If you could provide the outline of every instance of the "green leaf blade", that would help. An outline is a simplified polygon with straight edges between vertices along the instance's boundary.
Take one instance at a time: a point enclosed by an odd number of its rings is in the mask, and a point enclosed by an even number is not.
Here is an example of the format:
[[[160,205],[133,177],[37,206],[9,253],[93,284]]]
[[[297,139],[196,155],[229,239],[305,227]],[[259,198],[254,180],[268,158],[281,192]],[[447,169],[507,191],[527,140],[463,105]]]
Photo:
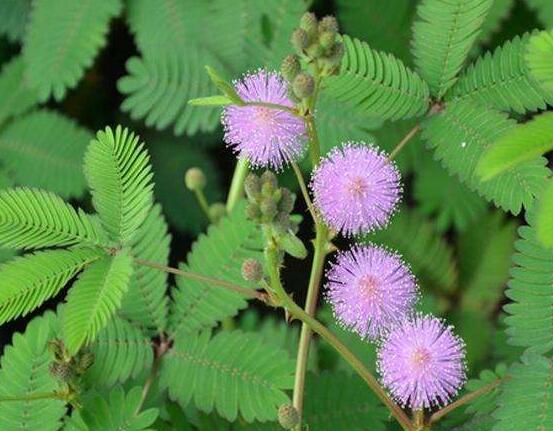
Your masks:
[[[536,220],[536,233],[539,240],[546,248],[553,248],[553,181],[549,181],[548,185],[540,197],[537,209]]]
[[[0,125],[10,118],[23,114],[38,103],[38,96],[35,90],[29,87],[24,78],[24,72],[25,66],[22,58],[19,56],[13,59],[9,62],[3,65],[0,75]],[[1,6],[6,2],[0,2]]]

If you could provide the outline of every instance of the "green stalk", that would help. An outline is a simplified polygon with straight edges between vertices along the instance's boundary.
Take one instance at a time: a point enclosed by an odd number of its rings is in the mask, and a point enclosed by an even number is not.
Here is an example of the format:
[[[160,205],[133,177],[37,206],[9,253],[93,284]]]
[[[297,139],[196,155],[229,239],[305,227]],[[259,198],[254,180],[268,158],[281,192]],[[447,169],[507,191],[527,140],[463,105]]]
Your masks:
[[[206,215],[209,221],[212,222],[214,221],[211,218],[209,209],[209,205],[205,196],[205,195],[202,190],[197,189],[194,192],[198,202],[201,208]]]
[[[248,161],[244,158],[238,160],[235,169],[232,179],[231,184],[228,195],[226,205],[227,213],[231,212],[242,197],[243,193],[245,179],[249,171]]]

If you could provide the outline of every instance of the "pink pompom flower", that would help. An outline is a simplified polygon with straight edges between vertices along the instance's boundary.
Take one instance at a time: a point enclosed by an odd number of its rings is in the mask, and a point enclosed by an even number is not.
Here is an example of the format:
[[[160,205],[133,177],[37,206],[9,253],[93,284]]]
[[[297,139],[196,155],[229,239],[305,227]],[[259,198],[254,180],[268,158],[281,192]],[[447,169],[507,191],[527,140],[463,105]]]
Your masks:
[[[348,236],[369,232],[385,226],[395,210],[401,194],[400,174],[394,163],[389,160],[386,154],[371,146],[361,143],[346,143],[340,148],[334,149],[320,164],[312,176],[311,187],[314,194],[314,201],[324,220],[331,228]]]
[[[418,410],[435,406],[443,406],[449,403],[463,385],[466,379],[465,354],[465,346],[463,341],[453,333],[453,328],[434,316],[425,316],[419,314],[405,321],[392,330],[378,351],[378,366],[383,385],[390,391],[394,399],[403,406],[407,406],[414,410]]]
[[[336,261],[327,273],[326,296],[333,309],[334,315],[341,324],[351,329],[365,339],[375,340],[384,335],[395,324],[400,322],[413,312],[414,306],[418,298],[418,288],[415,278],[408,267],[404,264],[400,256],[383,248],[372,245],[355,246],[351,249],[339,254]]]
[[[224,138],[225,142],[237,152],[240,157],[246,157],[252,165],[280,169],[285,164],[298,159],[303,153],[306,140],[305,125],[303,119],[287,111],[261,106],[238,106],[232,105],[224,108],[222,119],[225,133]],[[243,100],[249,102],[264,102],[282,105],[291,108],[295,106],[289,98],[287,84],[279,74],[260,70],[255,73],[247,75],[241,80],[235,83],[235,89]]]

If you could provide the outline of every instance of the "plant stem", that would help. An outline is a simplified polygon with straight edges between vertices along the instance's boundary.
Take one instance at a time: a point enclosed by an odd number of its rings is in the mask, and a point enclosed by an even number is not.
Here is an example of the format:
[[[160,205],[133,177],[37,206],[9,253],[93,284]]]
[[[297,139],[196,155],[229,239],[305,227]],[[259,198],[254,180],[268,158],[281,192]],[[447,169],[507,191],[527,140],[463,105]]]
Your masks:
[[[155,358],[151,368],[150,373],[145,383],[141,394],[141,398],[139,403],[136,408],[135,415],[139,413],[142,409],[152,385],[156,378],[163,357],[165,353],[169,350],[170,342],[166,340],[162,340],[159,345],[155,349]]]
[[[424,429],[424,418],[425,420],[424,414],[424,410],[420,409],[422,410],[417,410],[413,411],[413,424],[415,431],[423,431]]]
[[[389,160],[393,160],[407,143],[413,138],[420,129],[420,125],[418,124],[412,128],[407,134],[396,146],[392,151],[389,156],[388,158]]]
[[[200,206],[203,211],[206,215],[209,221],[213,222],[212,218],[211,217],[209,209],[209,205],[205,196],[205,195],[202,190],[195,190],[195,195]]]
[[[307,130],[309,141],[309,150],[311,161],[314,168],[318,165],[320,158],[320,145],[317,132],[313,115],[310,114],[305,117],[305,123]]]
[[[450,412],[470,402],[476,398],[482,395],[489,393],[503,382],[509,379],[509,377],[505,377],[502,379],[498,379],[491,383],[473,392],[469,393],[465,395],[459,399],[436,412],[430,417],[429,423],[433,424],[437,422]]]
[[[231,183],[227,199],[226,205],[227,213],[231,213],[234,208],[241,198],[243,194],[244,182],[247,175],[249,171],[249,165],[247,159],[243,158],[238,160],[234,172]]]
[[[298,181],[300,189],[307,206],[312,218],[316,223],[318,220],[317,214],[314,207],[309,195],[307,187],[304,180],[302,172],[297,163],[293,162],[291,164]]]
[[[256,299],[261,301],[267,303],[268,299],[265,293],[256,291],[256,290],[240,286],[226,281],[213,278],[189,271],[185,271],[153,262],[140,259],[134,259],[135,263],[146,266],[179,276],[207,283],[233,291],[251,299]]]

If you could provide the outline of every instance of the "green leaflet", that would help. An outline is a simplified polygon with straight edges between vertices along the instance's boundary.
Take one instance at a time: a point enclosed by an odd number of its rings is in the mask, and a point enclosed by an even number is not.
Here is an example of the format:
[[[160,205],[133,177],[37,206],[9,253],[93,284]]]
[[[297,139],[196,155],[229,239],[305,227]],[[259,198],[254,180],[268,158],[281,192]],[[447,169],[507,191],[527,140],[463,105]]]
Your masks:
[[[498,176],[487,182],[481,181],[476,173],[477,164],[483,153],[493,145],[502,134],[513,132],[516,123],[505,114],[468,101],[462,101],[449,104],[443,111],[424,120],[422,124],[424,137],[429,147],[435,149],[435,156],[450,173],[456,175],[471,188],[487,199],[493,201],[495,205],[516,215],[520,212],[523,206],[528,207],[541,190],[550,171],[544,166],[545,162],[544,158],[537,158],[520,165],[509,172]]]
[[[29,13],[31,9],[31,0],[4,0],[0,2],[0,34],[5,34],[10,41],[14,42],[23,40],[24,35]]]
[[[549,352],[553,347],[553,250],[547,249],[538,241],[535,229],[536,218],[534,210],[529,210],[525,216],[529,226],[523,226],[518,229],[520,239],[514,244],[517,252],[513,257],[514,266],[511,271],[511,276],[506,295],[512,302],[504,306],[505,311],[510,315],[505,319],[508,327],[509,342],[514,345],[527,347],[534,351],[541,353]]]
[[[124,319],[113,316],[105,328],[101,330],[95,340],[91,342],[89,346],[94,355],[94,362],[91,368],[86,372],[86,377],[92,386],[111,386],[118,382],[123,382],[131,378],[137,377],[142,372],[151,368],[153,361],[153,349],[151,341],[142,331]]]
[[[15,333],[11,344],[5,348],[1,361],[0,378],[0,399],[4,397],[27,397],[33,394],[39,394],[50,393],[58,389],[58,384],[48,370],[52,358],[47,349],[47,342],[54,337],[57,326],[56,316],[50,311],[41,316],[34,319],[28,324],[23,334]],[[52,399],[0,402],[0,429],[7,431],[24,430],[57,431],[60,427],[62,418],[66,412],[66,407],[63,401]]]
[[[160,334],[165,330],[168,310],[167,301],[167,273],[144,265],[137,265],[130,280],[129,289],[123,298],[120,314],[149,333]],[[133,258],[144,260],[162,265],[168,265],[171,237],[168,231],[168,227],[163,216],[159,205],[155,205],[129,245]]]
[[[293,388],[294,361],[289,360],[285,352],[263,342],[263,338],[256,334],[246,334],[240,331],[224,331],[212,337],[209,330],[197,335],[191,333],[177,336],[173,349],[166,354],[160,373],[161,386],[168,388],[170,397],[178,401],[181,406],[186,406],[190,401],[194,402],[197,408],[208,413],[215,409],[219,415],[231,421],[235,421],[239,413],[245,422],[275,420],[279,405],[290,402],[284,390]]]
[[[551,384],[553,366],[551,358],[547,358],[537,355],[528,355],[523,357],[522,364],[515,364],[510,368],[508,373],[510,377],[502,386],[502,391],[498,398],[498,408],[494,415],[498,422],[492,431],[539,430],[553,429],[553,416],[550,414],[553,408],[553,388]]]
[[[83,76],[86,69],[90,67],[98,52],[105,43],[110,19],[118,15],[122,8],[121,0],[85,0],[76,2],[71,0],[35,0],[33,4],[30,20],[26,32],[23,49],[23,56],[26,66],[26,78],[32,87],[37,89],[40,99],[45,102],[51,95],[58,101],[63,99],[68,89],[74,88]]]
[[[413,25],[413,52],[418,71],[428,84],[433,95],[440,99],[455,82],[459,73],[474,42],[479,35],[480,29],[494,0],[422,0],[417,9],[418,18]]]
[[[34,106],[38,103],[38,97],[36,92],[29,87],[23,76],[25,66],[22,57],[20,56],[14,58],[3,66],[0,75],[0,125],[10,118],[24,113]],[[0,8],[7,3],[5,2],[0,2]],[[0,17],[2,15],[0,10]],[[13,0],[14,2],[19,0]]]
[[[526,57],[526,61],[529,70],[532,75],[542,87],[544,92],[552,97],[553,93],[553,62],[552,58],[553,52],[553,31],[546,32],[545,31],[534,34],[530,39],[527,48]],[[553,23],[553,6],[551,9]]]
[[[532,160],[553,149],[553,113],[548,112],[537,116],[528,122],[510,130],[506,133],[499,136],[488,150],[483,155],[477,167],[477,172],[485,181],[493,178],[502,173],[514,170],[524,163]]]
[[[344,35],[345,54],[339,75],[326,78],[326,92],[330,96],[365,115],[385,119],[390,119],[394,120],[419,116],[425,113],[429,104],[429,90],[425,82],[415,73],[405,66],[402,62],[391,55],[372,50],[366,43]]]
[[[127,250],[121,250],[114,256],[107,256],[91,265],[83,272],[70,291],[67,297],[67,303],[63,311],[63,330],[65,343],[68,350],[74,354],[84,345],[88,344],[95,339],[99,331],[105,327],[111,317],[121,305],[122,297],[129,287],[130,278],[133,271],[133,259]]]
[[[143,143],[139,143],[139,137],[125,128],[117,126],[114,133],[112,129],[108,127],[104,130],[97,133],[96,140],[92,141],[86,152],[84,166],[85,174],[91,190],[94,206],[97,211],[103,226],[110,235],[112,240],[116,241],[123,245],[127,245],[145,219],[152,206],[153,194],[152,174],[148,155]]]
[[[262,252],[263,243],[259,226],[246,218],[244,212],[244,204],[240,204],[230,215],[220,220],[218,224],[210,226],[206,235],[201,235],[192,247],[187,259],[187,264],[182,264],[179,268],[244,286],[248,285],[242,278],[240,270],[242,262],[248,258],[263,259]],[[239,294],[207,283],[189,279],[184,277],[177,277],[177,287],[173,292],[173,302],[170,308],[170,316],[169,333],[174,334],[191,332],[214,326],[226,317],[235,315],[237,311],[246,307],[247,303],[246,299]]]
[[[386,246],[398,251],[402,256],[412,267],[413,272],[423,287],[441,291],[453,291],[457,286],[457,271],[452,252],[448,245],[434,228],[432,224],[415,212],[402,209],[394,217],[386,230],[382,230],[366,236],[365,240]]]
[[[550,180],[546,188],[540,197],[536,217],[536,231],[539,241],[545,246],[549,248],[553,248],[553,181]]]
[[[493,4],[490,8],[482,25],[477,39],[475,45],[473,46],[471,54],[477,55],[481,50],[481,44],[487,44],[491,41],[493,37],[501,28],[503,21],[507,20],[515,4],[515,0],[493,0]]]
[[[553,103],[553,91],[550,95],[543,91],[531,75],[525,60],[525,53],[530,40],[534,40],[529,32],[520,37],[518,36],[499,47],[492,53],[488,52],[465,70],[451,91],[447,95],[446,99],[454,102],[469,99],[496,109],[507,111],[514,111],[521,114],[530,111],[542,110]]]
[[[85,397],[84,404],[82,409],[73,413],[72,417],[66,423],[63,431],[155,431],[150,426],[154,423],[159,413],[158,408],[152,408],[141,411],[136,410],[140,408],[142,387],[134,387],[126,393],[123,388],[117,386],[104,396],[101,394],[91,394]]]
[[[102,256],[102,252],[92,249],[76,249],[72,250],[49,250],[21,256],[0,265],[0,322],[2,323],[27,314],[38,307],[48,299],[54,296],[80,271],[86,266],[97,260]]]
[[[107,243],[102,232],[93,218],[81,210],[76,210],[71,206],[67,204],[58,196],[52,193],[36,189],[22,188],[0,190],[0,245],[6,247],[28,249],[81,244],[86,245],[103,246]]]
[[[18,118],[7,126],[0,135],[0,160],[12,176],[16,183],[27,186],[43,188],[59,194],[62,198],[78,197],[82,196],[86,187],[85,179],[82,170],[82,160],[87,146],[92,138],[92,134],[87,130],[76,125],[72,120],[53,111],[45,110],[39,110]]]

